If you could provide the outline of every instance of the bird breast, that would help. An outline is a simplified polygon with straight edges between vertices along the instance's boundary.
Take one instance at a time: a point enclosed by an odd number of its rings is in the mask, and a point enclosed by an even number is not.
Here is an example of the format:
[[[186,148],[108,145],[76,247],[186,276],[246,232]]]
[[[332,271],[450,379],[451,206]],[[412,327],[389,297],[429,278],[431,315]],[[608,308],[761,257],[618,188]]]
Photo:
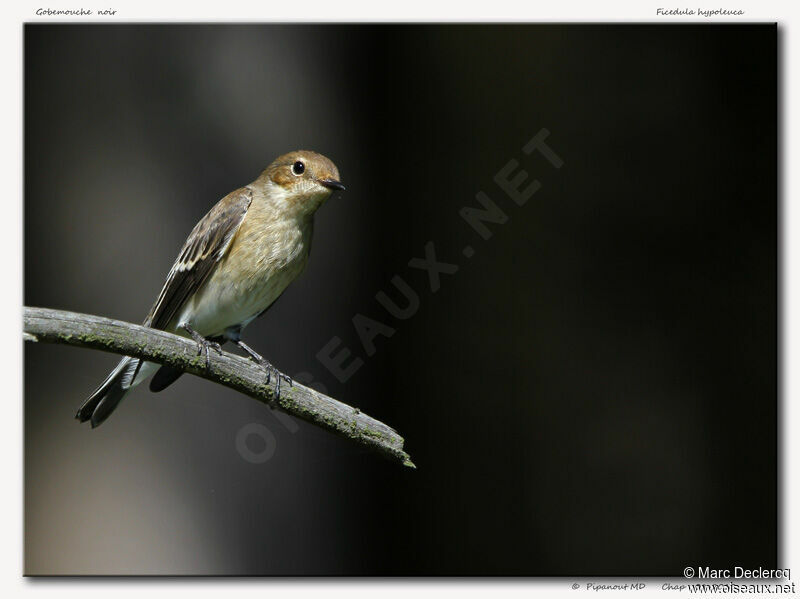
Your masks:
[[[247,324],[272,304],[304,269],[308,257],[313,224],[311,220],[305,223],[292,218],[276,218],[275,213],[254,202],[251,206],[228,251],[191,304],[185,316],[203,336],[221,335],[228,327]]]

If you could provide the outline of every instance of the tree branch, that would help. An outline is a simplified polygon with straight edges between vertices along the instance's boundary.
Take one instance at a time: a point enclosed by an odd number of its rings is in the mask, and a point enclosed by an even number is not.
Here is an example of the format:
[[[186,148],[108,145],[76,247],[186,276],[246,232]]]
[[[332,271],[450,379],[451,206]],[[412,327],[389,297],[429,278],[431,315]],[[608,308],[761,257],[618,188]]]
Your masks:
[[[166,365],[209,380],[238,391],[264,403],[272,402],[274,398],[273,385],[266,385],[264,371],[250,360],[227,352],[220,355],[213,351],[209,352],[209,369],[205,365],[205,355],[198,356],[197,345],[194,341],[163,331],[97,316],[43,308],[24,307],[23,340],[65,344],[96,349],[139,358]],[[293,386],[283,385],[277,404],[283,411],[332,432],[346,437],[406,466],[415,467],[408,454],[403,451],[404,440],[395,430],[349,406],[294,381]]]

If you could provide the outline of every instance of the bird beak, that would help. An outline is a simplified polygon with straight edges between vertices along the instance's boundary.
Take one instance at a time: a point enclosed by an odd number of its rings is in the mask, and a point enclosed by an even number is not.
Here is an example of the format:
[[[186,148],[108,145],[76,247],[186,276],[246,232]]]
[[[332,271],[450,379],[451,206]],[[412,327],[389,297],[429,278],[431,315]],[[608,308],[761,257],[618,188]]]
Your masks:
[[[333,179],[328,178],[324,179],[317,180],[320,184],[330,189],[344,191],[346,187],[342,183]]]

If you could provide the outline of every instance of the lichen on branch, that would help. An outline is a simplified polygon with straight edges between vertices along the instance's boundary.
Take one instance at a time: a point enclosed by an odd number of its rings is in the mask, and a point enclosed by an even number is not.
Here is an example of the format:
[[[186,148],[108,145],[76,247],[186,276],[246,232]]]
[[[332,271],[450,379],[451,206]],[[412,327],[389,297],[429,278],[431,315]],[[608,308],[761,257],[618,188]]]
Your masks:
[[[409,456],[403,449],[404,440],[394,429],[354,408],[296,382],[282,386],[280,397],[276,399],[272,385],[266,384],[263,370],[250,360],[227,352],[220,354],[209,352],[207,368],[205,355],[199,356],[194,341],[163,331],[97,316],[43,308],[25,307],[23,319],[23,339],[27,341],[63,344],[96,349],[117,354],[131,356],[166,365],[234,389],[264,403],[274,403],[284,412],[365,446],[397,463],[414,468]]]

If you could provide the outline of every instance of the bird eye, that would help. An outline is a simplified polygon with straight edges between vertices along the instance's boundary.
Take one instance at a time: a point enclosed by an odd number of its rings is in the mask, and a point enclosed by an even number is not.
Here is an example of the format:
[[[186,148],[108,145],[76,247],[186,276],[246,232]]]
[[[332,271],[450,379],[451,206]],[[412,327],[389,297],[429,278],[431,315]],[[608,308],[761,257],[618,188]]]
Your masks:
[[[295,176],[299,176],[302,175],[305,170],[305,166],[303,162],[301,161],[296,161],[292,166],[291,168],[292,172]]]

